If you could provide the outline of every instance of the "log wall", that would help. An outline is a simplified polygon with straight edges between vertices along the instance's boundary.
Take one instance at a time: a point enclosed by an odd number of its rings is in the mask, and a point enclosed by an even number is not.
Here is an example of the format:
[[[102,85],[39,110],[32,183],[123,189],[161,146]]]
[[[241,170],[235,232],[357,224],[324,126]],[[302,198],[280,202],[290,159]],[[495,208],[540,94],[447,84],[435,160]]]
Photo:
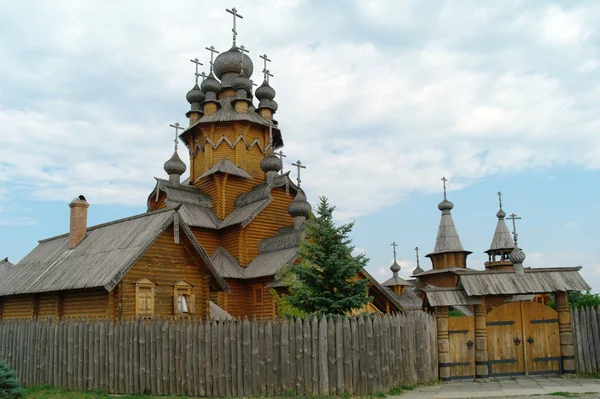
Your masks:
[[[13,320],[0,322],[0,359],[9,363],[25,386],[47,385],[83,391],[98,389],[114,394],[142,394],[213,397],[272,396],[320,396],[365,395],[386,391],[397,386],[429,382],[438,379],[435,319],[423,312],[409,315],[337,318],[261,321],[244,319],[231,321],[159,321],[149,322],[121,321],[116,323],[96,320]]]

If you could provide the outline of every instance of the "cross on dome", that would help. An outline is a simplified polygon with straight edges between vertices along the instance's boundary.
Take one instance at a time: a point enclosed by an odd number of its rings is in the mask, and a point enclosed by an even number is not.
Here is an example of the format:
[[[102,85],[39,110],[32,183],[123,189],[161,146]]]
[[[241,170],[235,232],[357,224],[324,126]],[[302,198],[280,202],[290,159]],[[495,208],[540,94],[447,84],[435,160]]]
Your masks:
[[[234,7],[230,10],[231,9],[226,9],[227,12],[233,15],[233,30],[232,28],[233,36],[233,47],[236,47],[236,38],[237,34],[236,25],[236,18],[244,19],[242,15],[238,13],[235,7]]]
[[[417,247],[419,246],[415,247],[416,257],[417,268],[420,268],[419,259],[419,247]]]
[[[195,79],[196,85],[198,82],[198,77],[201,76],[198,72],[198,67],[203,65],[204,64],[200,63],[198,58],[196,58],[192,60],[189,61],[195,64]]]
[[[517,243],[518,235],[516,231],[516,220],[520,220],[523,218],[517,216],[515,213],[513,213],[506,219],[512,220],[513,228],[513,234],[515,247],[517,247]]]
[[[243,53],[241,54],[248,53],[249,53],[249,50],[246,49],[244,45],[243,45],[239,47],[239,50]],[[242,55],[241,60],[241,70],[243,70],[244,66],[244,58]]]
[[[179,130],[185,130],[185,128],[181,126],[177,121],[175,124],[170,124],[169,126],[174,128],[175,130],[175,137],[174,141],[175,145],[175,151],[177,151],[178,145],[178,140]]]
[[[213,66],[214,56],[215,53],[219,54],[219,50],[218,52],[212,44],[210,47],[206,47],[205,49],[207,50],[211,53],[210,68],[210,72],[214,71],[213,70]]]
[[[396,247],[399,245],[395,243],[395,241],[390,245],[394,248],[393,249],[394,262],[396,262]]]
[[[448,199],[447,198],[446,191],[446,183],[448,180],[445,176],[441,179],[443,182],[444,200]]]
[[[274,75],[269,72],[271,71],[267,69],[265,70],[264,71],[265,80],[266,80],[268,84],[270,80],[269,77],[274,77]]]
[[[282,163],[282,167],[280,173],[281,174],[283,174],[283,158],[288,156],[286,154],[285,156],[282,150],[281,150],[275,155],[279,156],[280,159]]]
[[[207,76],[205,72],[202,72],[199,74],[200,77],[201,75],[204,81],[206,79],[208,75]]]
[[[271,62],[271,59],[268,58],[267,54],[262,54],[264,55],[260,55],[259,58],[263,59],[264,63],[263,71],[262,71],[265,77],[265,80],[268,80],[267,75],[268,70],[267,69],[267,62]]]
[[[301,180],[300,175],[301,169],[306,169],[306,166],[302,165],[301,161],[299,159],[296,163],[292,163],[292,166],[296,166],[298,170],[298,174],[297,179],[299,189],[301,185]]]
[[[501,210],[502,208],[502,194],[499,190],[497,194],[499,198],[499,206]]]

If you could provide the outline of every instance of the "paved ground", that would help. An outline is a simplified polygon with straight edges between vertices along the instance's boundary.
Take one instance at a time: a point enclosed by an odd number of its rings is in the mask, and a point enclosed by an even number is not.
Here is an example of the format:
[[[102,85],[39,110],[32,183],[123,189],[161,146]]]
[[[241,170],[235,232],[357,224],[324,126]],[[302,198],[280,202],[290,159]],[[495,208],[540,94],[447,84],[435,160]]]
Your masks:
[[[394,399],[461,398],[483,398],[504,397],[504,398],[533,396],[537,399],[546,398],[561,398],[555,392],[581,393],[579,394],[589,393],[580,397],[588,398],[600,398],[600,379],[566,378],[555,376],[542,376],[526,377],[521,377],[490,379],[489,381],[454,381],[437,385],[417,387],[414,391],[405,392],[401,396],[389,397]]]

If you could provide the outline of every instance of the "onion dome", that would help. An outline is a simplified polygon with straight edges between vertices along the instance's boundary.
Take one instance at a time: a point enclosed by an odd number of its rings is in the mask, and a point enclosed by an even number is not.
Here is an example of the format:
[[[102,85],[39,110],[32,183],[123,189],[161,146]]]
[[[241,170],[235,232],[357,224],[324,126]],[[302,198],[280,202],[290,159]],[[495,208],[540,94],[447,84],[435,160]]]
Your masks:
[[[448,211],[452,210],[454,206],[453,203],[444,198],[444,200],[438,204],[438,209],[441,211]]]
[[[526,256],[524,252],[517,246],[516,246],[510,254],[510,259],[513,264],[522,264],[526,258]]]
[[[400,265],[394,260],[393,264],[390,266],[390,270],[395,274],[393,275],[397,275],[397,274],[401,269]]]
[[[299,189],[294,199],[288,207],[288,213],[293,217],[303,217],[308,218],[312,209],[311,206],[307,200],[306,196],[303,191]]]
[[[201,88],[202,92],[206,93],[210,92],[219,93],[221,90],[221,85],[217,79],[215,77],[212,72],[208,75],[208,76],[201,84]]]
[[[205,95],[203,91],[200,88],[197,83],[196,83],[194,87],[188,92],[186,96],[186,100],[191,104],[196,103],[200,103],[204,101],[205,99]]]
[[[506,215],[506,214],[502,209],[501,207],[500,209],[497,213],[496,215],[498,219],[504,219]]]
[[[231,84],[232,88],[235,90],[241,89],[245,89],[248,94],[252,91],[252,81],[245,75],[245,71],[246,70],[242,69],[239,75],[235,78],[233,80]]]
[[[176,151],[175,151],[171,158],[165,162],[164,167],[165,172],[169,175],[181,175],[187,170],[185,163],[181,160]]]
[[[264,99],[273,100],[276,94],[275,90],[272,88],[266,80],[264,80],[262,84],[255,91],[255,95],[256,97],[259,101]]]
[[[253,64],[251,58],[245,54],[243,54],[235,45],[232,48],[219,54],[214,61],[213,66],[214,72],[220,80],[225,73],[241,73],[241,66],[244,65],[244,67],[247,77],[251,77],[253,72]],[[243,57],[243,65],[242,63],[242,56]]]
[[[271,150],[267,156],[261,161],[260,166],[265,173],[270,172],[278,172],[283,168],[283,164],[280,158],[276,156],[272,150]]]

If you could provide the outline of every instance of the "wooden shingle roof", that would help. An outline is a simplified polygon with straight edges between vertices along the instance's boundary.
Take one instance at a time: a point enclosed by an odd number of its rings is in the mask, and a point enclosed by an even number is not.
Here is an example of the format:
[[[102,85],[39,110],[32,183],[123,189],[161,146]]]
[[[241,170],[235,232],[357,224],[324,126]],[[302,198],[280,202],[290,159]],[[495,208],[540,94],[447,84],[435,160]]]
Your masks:
[[[87,228],[87,237],[73,249],[69,249],[69,233],[40,241],[37,247],[19,262],[13,273],[0,280],[0,296],[10,295],[102,287],[109,291],[113,289],[127,272],[160,235],[180,217],[178,209],[166,209],[152,212]],[[190,242],[195,250],[204,261],[217,289],[228,291],[227,285],[223,279],[215,270],[207,254],[197,241],[186,223],[180,223],[181,235]]]
[[[5,275],[15,267],[15,265],[8,260],[8,257],[0,261],[0,276],[1,278],[4,274]]]

